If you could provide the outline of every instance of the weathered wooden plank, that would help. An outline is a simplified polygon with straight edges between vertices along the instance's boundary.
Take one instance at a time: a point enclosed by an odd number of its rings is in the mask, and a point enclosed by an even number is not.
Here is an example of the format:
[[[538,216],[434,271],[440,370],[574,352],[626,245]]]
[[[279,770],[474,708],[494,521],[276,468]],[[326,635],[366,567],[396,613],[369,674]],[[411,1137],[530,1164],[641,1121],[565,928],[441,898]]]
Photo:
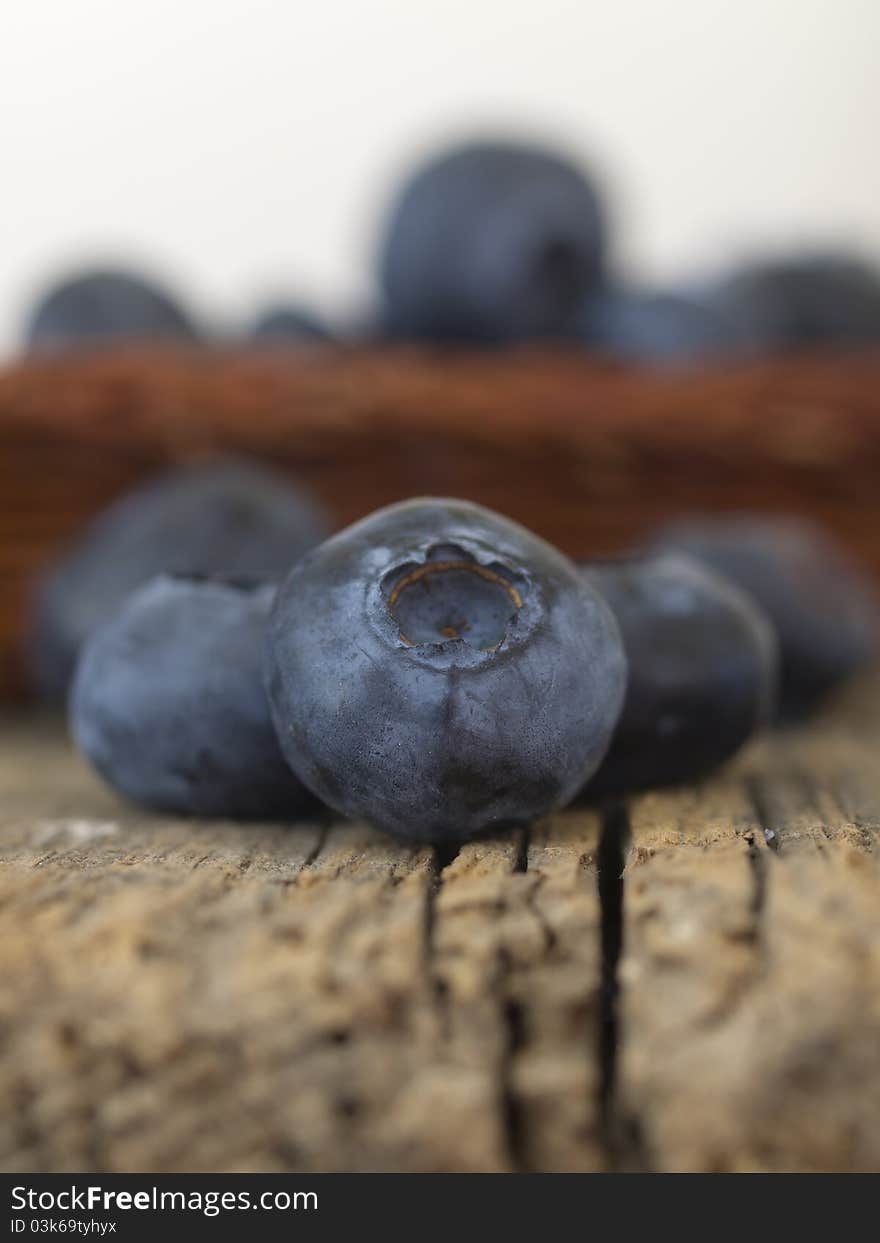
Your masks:
[[[637,1136],[623,1160],[665,1170],[854,1170],[880,1167],[880,876],[872,836],[877,810],[862,740],[805,735],[764,741],[698,800],[693,793],[650,796],[633,809],[633,844],[626,884],[618,1106],[624,1136]]]
[[[838,715],[805,730],[761,740],[724,773],[698,787],[647,796],[601,813],[578,809],[509,837],[444,852],[395,844],[359,824],[238,825],[164,820],[125,806],[106,791],[47,723],[8,722],[0,736],[0,1167],[15,1170],[263,1170],[865,1169],[880,1166],[880,781],[874,761],[878,729],[876,682]]]
[[[597,839],[594,818],[574,816],[561,831],[543,825],[533,836],[469,845],[446,865],[429,850],[403,847],[357,825],[237,826],[160,820],[124,806],[99,786],[57,733],[17,729],[5,735],[0,781],[0,1020],[7,1038],[0,1063],[0,1163],[8,1168],[507,1169],[530,1165],[596,1164],[592,1007],[598,979],[598,903],[591,861]],[[563,1097],[572,1118],[560,1129],[551,1125],[554,1106]]]

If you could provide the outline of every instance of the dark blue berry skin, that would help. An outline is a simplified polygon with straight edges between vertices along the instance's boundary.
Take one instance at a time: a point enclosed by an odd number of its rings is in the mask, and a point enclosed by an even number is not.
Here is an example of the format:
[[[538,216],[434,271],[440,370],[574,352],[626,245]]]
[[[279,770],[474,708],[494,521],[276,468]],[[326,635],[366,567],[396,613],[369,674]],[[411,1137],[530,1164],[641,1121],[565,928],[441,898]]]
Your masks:
[[[33,312],[26,334],[26,344],[32,348],[47,349],[125,340],[173,340],[194,341],[198,335],[193,322],[171,294],[146,277],[122,271],[101,270],[75,275],[57,284],[43,296]]]
[[[154,809],[175,814],[242,819],[294,818],[314,802],[282,757],[271,722],[262,679],[266,627],[276,585],[249,585],[159,576],[133,594],[118,613],[87,642],[79,663],[71,694],[70,719],[74,742],[110,785],[128,799]]]
[[[276,729],[288,761],[307,786],[339,812],[366,820],[401,838],[446,843],[529,821],[567,803],[599,765],[616,723],[625,690],[625,655],[613,616],[569,560],[525,529],[481,507],[457,500],[419,499],[382,509],[321,545],[293,570],[275,598],[267,649],[267,683]]]
[[[697,779],[728,759],[769,719],[775,702],[778,673],[776,636],[768,619],[744,592],[692,559],[675,553],[584,566],[583,573],[613,611],[623,638],[629,671],[625,703],[610,749],[586,791],[587,797],[605,797]]]
[[[589,348],[632,362],[656,365],[682,365],[743,356],[751,352],[751,340],[745,326],[722,306],[702,294],[679,291],[606,289],[597,290],[586,301],[579,316],[579,337]]]
[[[267,309],[259,315],[254,325],[252,334],[255,339],[266,344],[303,344],[329,342],[334,339],[329,327],[316,315],[304,307],[297,305],[277,305]]]
[[[780,713],[784,718],[798,718],[814,710],[829,693],[854,674],[878,659],[880,652],[880,597],[847,554],[820,529],[803,520],[747,515],[684,520],[661,531],[653,543],[658,547],[683,551],[729,578],[755,599],[773,623],[778,636],[781,662]]]
[[[757,342],[772,350],[797,349],[819,346],[842,347],[880,341],[880,274],[857,257],[841,253],[806,253],[743,266],[720,283],[716,292],[717,302],[749,328]]]
[[[82,642],[114,612],[130,592],[162,571],[268,578],[283,576],[299,557],[326,536],[330,527],[316,503],[288,480],[270,470],[244,460],[220,458],[172,469],[123,496],[98,515],[71,547],[44,574],[36,587],[27,647],[32,686],[39,697],[50,702],[64,699]]]
[[[549,150],[511,142],[475,143],[444,152],[417,170],[402,190],[392,210],[381,257],[381,280],[387,302],[385,321],[388,334],[399,338],[492,343],[561,336],[573,332],[578,307],[601,273],[603,257],[603,226],[597,193],[577,168]]]

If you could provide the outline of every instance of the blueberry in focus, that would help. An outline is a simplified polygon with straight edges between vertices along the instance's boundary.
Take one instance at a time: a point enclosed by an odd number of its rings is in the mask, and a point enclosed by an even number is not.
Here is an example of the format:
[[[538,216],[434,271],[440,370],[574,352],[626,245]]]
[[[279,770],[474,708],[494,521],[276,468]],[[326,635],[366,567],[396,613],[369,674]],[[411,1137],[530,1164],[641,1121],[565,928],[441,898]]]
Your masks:
[[[586,791],[588,796],[606,796],[696,779],[731,757],[772,714],[778,678],[776,637],[770,622],[750,598],[730,582],[685,555],[661,554],[583,566],[584,575],[610,606],[621,630],[629,671],[624,706],[609,751]]]
[[[748,264],[731,273],[720,284],[717,291],[718,303],[748,328],[756,340],[768,349],[789,349],[854,345],[880,341],[880,273],[857,257],[842,253],[822,252],[778,257],[774,260]]]
[[[297,305],[277,305],[266,309],[259,315],[254,324],[252,334],[255,339],[261,342],[283,345],[288,344],[331,342],[333,335],[327,325],[315,314],[304,307]]]
[[[157,810],[186,815],[248,819],[293,817],[314,801],[284,761],[273,729],[262,679],[265,632],[276,585],[250,585],[159,576],[133,594],[118,613],[87,642],[79,663],[71,694],[70,719],[74,742],[111,786],[131,800]]]
[[[80,647],[86,638],[114,612],[130,592],[162,571],[268,578],[281,578],[301,555],[325,537],[329,529],[325,516],[309,495],[278,474],[249,461],[219,457],[172,469],[128,492],[99,514],[65,553],[39,579],[32,604],[26,656],[34,691],[45,701],[64,699]]]
[[[698,293],[678,291],[614,289],[600,288],[586,299],[579,316],[579,337],[589,347],[630,362],[678,365],[738,356],[749,352],[750,335],[738,319],[715,301]]]
[[[25,336],[29,347],[45,349],[123,340],[174,340],[195,341],[198,335],[192,321],[172,294],[153,281],[141,275],[124,271],[96,270],[75,275],[60,282],[44,294],[33,311]]]
[[[338,812],[365,819],[397,836],[422,841],[459,841],[493,829],[525,823],[568,802],[599,765],[616,723],[624,695],[625,657],[616,624],[606,605],[564,556],[520,526],[480,506],[457,500],[419,499],[384,508],[342,532],[305,557],[280,587],[271,618],[267,651],[267,683],[276,731],[289,762],[306,785]]]
[[[846,552],[819,528],[801,519],[732,514],[724,517],[707,517],[678,522],[658,532],[654,546],[685,552],[729,578],[755,599],[776,628],[780,653],[780,714],[794,719],[813,710],[825,696],[858,671],[877,660],[880,650],[880,597]]]
[[[572,331],[577,312],[587,291],[598,281],[603,265],[603,219],[596,191],[579,169],[555,152],[524,144],[498,141],[473,143],[444,152],[418,169],[404,186],[392,210],[381,255],[380,272],[386,303],[389,335],[415,339],[484,342],[503,342],[564,335]]]

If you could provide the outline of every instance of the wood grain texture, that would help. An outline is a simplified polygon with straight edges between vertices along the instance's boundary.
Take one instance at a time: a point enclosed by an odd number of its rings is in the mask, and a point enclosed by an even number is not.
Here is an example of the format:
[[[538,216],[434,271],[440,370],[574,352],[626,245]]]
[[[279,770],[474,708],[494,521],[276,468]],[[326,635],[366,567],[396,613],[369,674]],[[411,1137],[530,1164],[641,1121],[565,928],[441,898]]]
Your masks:
[[[577,808],[512,837],[467,845],[457,853],[402,847],[357,824],[235,825],[158,819],[122,805],[94,779],[53,724],[8,717],[0,741],[0,1167],[6,1170],[863,1170],[880,1168],[880,794],[877,771],[880,686],[874,681],[813,728],[760,740],[719,777],[696,788],[657,793],[598,811]]]
[[[671,1170],[877,1170],[880,1166],[880,794],[877,767],[877,732],[828,726],[820,732],[781,735],[753,747],[731,770],[705,789],[647,796],[633,808],[626,877],[625,952],[621,964],[620,1114],[623,1152],[650,1167]]]
[[[848,358],[836,354],[676,371],[625,369],[572,350],[446,351],[406,348],[277,350],[120,347],[111,351],[35,358],[0,371],[0,700],[22,689],[20,649],[33,577],[101,507],[145,476],[173,462],[216,451],[245,453],[271,462],[313,487],[340,526],[384,505],[414,495],[454,495],[483,503],[522,522],[576,558],[612,552],[639,538],[654,524],[686,511],[748,508],[805,513],[824,523],[880,576],[880,357],[876,352]]]

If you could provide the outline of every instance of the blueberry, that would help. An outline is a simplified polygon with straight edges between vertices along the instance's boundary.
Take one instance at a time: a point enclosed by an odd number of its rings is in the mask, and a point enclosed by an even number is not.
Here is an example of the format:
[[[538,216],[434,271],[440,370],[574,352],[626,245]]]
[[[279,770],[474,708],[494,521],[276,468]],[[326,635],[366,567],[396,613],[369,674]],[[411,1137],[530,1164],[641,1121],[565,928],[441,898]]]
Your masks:
[[[607,756],[586,791],[589,796],[605,796],[696,779],[732,756],[769,717],[775,698],[778,672],[776,638],[769,620],[743,591],[690,558],[673,553],[584,566],[585,577],[612,608],[623,638],[629,673],[624,707]]]
[[[749,352],[750,342],[748,334],[737,318],[716,302],[696,292],[604,288],[596,291],[588,297],[580,312],[579,331],[580,338],[593,349],[609,353],[627,361],[654,364],[685,364],[727,357],[735,357]]]
[[[749,264],[730,274],[719,286],[718,298],[731,314],[748,324],[756,338],[770,349],[787,349],[867,343],[880,340],[880,274],[855,256],[831,253],[809,253]]]
[[[301,305],[277,305],[268,308],[259,315],[253,327],[253,335],[257,340],[268,343],[308,343],[329,342],[334,338],[328,326],[316,315]]]
[[[41,298],[33,312],[26,333],[27,345],[39,348],[50,348],[99,343],[110,340],[170,339],[195,340],[198,335],[191,320],[171,294],[146,277],[124,271],[98,270],[72,276],[55,285]]]
[[[132,590],[164,570],[280,578],[302,554],[327,535],[327,523],[315,503],[286,479],[253,463],[230,458],[205,461],[173,469],[128,493],[105,509],[61,558],[37,582],[27,652],[34,688],[41,698],[51,701],[64,698],[82,642],[115,610]]]
[[[597,767],[608,745],[624,696],[625,660],[617,627],[607,607],[566,558],[525,529],[481,507],[457,500],[421,499],[382,509],[321,545],[294,569],[278,592],[268,634],[267,686],[278,736],[292,768],[319,797],[344,814],[361,817],[400,837],[427,841],[465,839],[491,829],[525,823],[568,802]]]
[[[780,710],[783,717],[798,717],[812,710],[834,688],[880,655],[880,598],[847,555],[822,531],[804,520],[747,515],[686,520],[661,531],[655,539],[656,546],[684,551],[731,579],[754,598],[773,622],[779,639],[781,668]]]
[[[283,760],[271,722],[261,675],[267,622],[276,587],[160,576],[134,593],[116,615],[93,635],[83,650],[71,693],[70,716],[74,741],[110,785],[131,800],[162,811],[188,815],[252,819],[294,816],[310,805],[311,797]]]
[[[392,211],[381,258],[381,278],[387,302],[387,321],[391,335],[428,339],[499,342],[565,334],[573,328],[578,307],[602,268],[603,228],[597,193],[577,168],[552,151],[512,142],[478,142],[442,153],[416,171],[403,188]]]

